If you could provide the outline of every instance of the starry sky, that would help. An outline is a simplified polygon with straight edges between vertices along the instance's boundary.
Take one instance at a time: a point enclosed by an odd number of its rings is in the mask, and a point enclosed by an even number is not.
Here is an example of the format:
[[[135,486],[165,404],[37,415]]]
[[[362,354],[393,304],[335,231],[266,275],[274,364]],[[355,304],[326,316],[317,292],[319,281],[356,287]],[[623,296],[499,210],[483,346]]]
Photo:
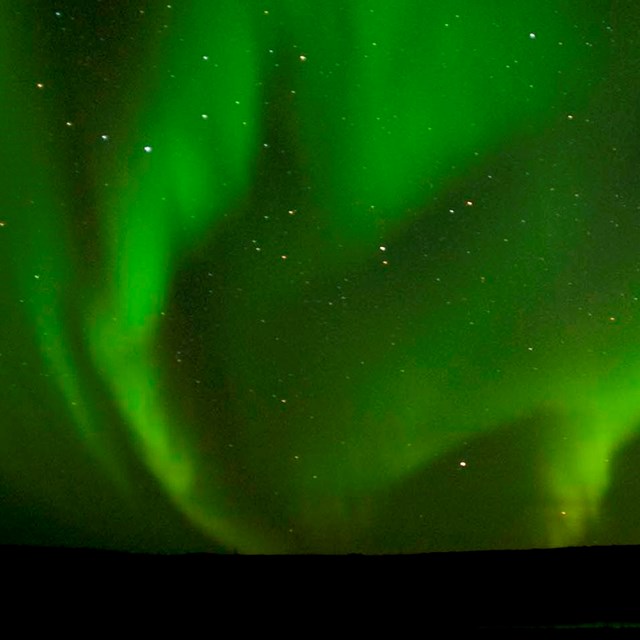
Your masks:
[[[153,551],[238,551],[244,553],[398,553],[640,543],[640,256],[640,98],[639,5],[631,0],[487,0],[298,0],[14,0],[0,4],[0,141],[0,542]]]

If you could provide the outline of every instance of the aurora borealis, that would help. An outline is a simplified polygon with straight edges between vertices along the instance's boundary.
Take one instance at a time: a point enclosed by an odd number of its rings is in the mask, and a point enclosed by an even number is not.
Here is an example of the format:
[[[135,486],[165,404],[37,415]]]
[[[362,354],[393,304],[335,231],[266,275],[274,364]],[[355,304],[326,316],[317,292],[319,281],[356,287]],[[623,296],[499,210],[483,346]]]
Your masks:
[[[2,542],[84,544],[127,549],[236,550],[245,553],[382,553],[640,543],[639,489],[631,462],[640,450],[640,198],[638,7],[632,1],[400,0],[224,0],[124,1],[41,0],[0,4],[1,185],[0,514]]]

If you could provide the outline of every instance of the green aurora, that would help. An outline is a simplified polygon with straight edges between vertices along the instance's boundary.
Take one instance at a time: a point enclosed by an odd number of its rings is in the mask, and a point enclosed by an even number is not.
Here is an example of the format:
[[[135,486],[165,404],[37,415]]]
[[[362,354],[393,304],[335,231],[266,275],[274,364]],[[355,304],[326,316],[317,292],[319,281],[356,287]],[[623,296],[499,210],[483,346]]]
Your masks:
[[[640,431],[640,296],[639,52],[640,9],[625,1],[329,0],[319,4],[300,0],[81,3],[62,1],[0,4],[0,70],[2,159],[0,397],[0,482],[5,499],[4,540],[103,545],[122,548],[233,549],[248,553],[377,553],[632,542],[637,528],[616,517],[617,476]]]

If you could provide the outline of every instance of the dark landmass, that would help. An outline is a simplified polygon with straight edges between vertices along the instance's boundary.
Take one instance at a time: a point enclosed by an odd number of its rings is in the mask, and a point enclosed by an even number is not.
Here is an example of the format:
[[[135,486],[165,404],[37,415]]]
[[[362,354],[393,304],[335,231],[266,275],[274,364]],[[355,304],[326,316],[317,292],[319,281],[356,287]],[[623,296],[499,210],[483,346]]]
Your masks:
[[[17,546],[1,546],[1,564],[13,576],[28,576],[32,583],[71,581],[85,586],[117,584],[122,589],[154,587],[170,592],[192,593],[216,603],[216,616],[232,615],[233,608],[258,614],[269,611],[310,624],[310,616],[320,624],[342,614],[352,621],[360,616],[365,627],[373,622],[397,624],[397,632],[419,624],[422,631],[431,627],[484,627],[583,628],[640,626],[640,614],[635,575],[640,562],[640,546],[570,548],[541,550],[459,552],[390,556],[347,555],[343,556],[247,556],[239,554],[152,554],[82,549]]]

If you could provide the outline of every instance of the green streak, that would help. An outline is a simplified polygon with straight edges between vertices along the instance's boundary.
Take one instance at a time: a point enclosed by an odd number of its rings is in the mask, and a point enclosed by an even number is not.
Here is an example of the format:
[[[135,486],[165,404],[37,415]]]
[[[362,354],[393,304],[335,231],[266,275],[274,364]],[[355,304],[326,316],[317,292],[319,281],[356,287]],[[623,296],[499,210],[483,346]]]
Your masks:
[[[53,105],[55,90],[37,74],[43,63],[35,53],[30,59],[29,53],[38,49],[34,34],[29,39],[29,13],[19,14],[4,6],[0,11],[0,37],[4,45],[0,58],[0,91],[5,105],[0,125],[2,165],[5,169],[0,180],[3,196],[3,234],[2,261],[6,280],[1,291],[3,335],[8,339],[7,345],[19,345],[13,360],[5,359],[3,366],[7,371],[18,372],[23,364],[39,362],[42,369],[39,375],[52,378],[55,396],[60,395],[69,421],[74,425],[81,440],[103,464],[115,482],[124,488],[121,465],[104,436],[104,422],[94,406],[94,392],[83,378],[83,371],[73,346],[74,292],[79,283],[73,275],[78,270],[77,255],[73,252],[68,213],[64,204],[70,190],[70,178],[54,170],[56,157],[61,151],[59,145],[45,134],[60,115]],[[20,460],[28,467],[28,456],[40,451],[51,453],[57,450],[61,456],[70,455],[60,444],[54,426],[56,420],[51,418],[30,426],[31,436],[23,440],[24,450],[18,454],[10,446],[5,451],[7,469]],[[15,435],[5,422],[0,436],[9,440]],[[24,384],[31,388],[38,382],[34,373]],[[49,383],[44,381],[44,398],[49,397]]]
[[[394,3],[363,0],[339,5],[319,15],[296,2],[294,13],[297,41],[308,57],[297,73],[302,131],[319,197],[334,220],[340,239],[358,245],[374,238],[386,223],[390,232],[429,197],[437,194],[452,174],[462,172],[492,152],[510,135],[521,136],[545,126],[554,112],[563,108],[564,95],[575,99],[576,68],[583,57],[584,44],[571,36],[573,15],[550,1],[529,5],[506,2],[479,3],[471,1],[417,3],[411,0]]]
[[[200,3],[174,10],[172,33],[157,54],[159,73],[148,80],[147,90],[135,98],[142,107],[124,137],[130,150],[128,166],[112,168],[111,182],[125,186],[101,204],[109,223],[105,285],[98,294],[89,327],[93,355],[131,431],[133,441],[148,466],[176,504],[202,526],[229,545],[246,546],[253,535],[234,524],[234,509],[224,499],[224,478],[219,475],[210,476],[208,489],[213,495],[204,509],[198,477],[198,456],[179,408],[173,406],[163,389],[163,373],[158,370],[156,339],[173,274],[185,252],[224,217],[228,208],[243,199],[248,188],[259,129],[256,108],[259,92],[254,36],[248,16],[233,2]]]

